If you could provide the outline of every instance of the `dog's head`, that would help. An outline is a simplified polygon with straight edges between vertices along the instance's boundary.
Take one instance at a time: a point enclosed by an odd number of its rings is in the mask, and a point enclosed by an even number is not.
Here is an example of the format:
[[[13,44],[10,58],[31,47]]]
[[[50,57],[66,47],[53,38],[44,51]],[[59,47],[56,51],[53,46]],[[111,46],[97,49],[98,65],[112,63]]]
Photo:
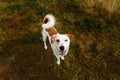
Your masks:
[[[69,49],[70,44],[70,40],[74,37],[72,34],[59,34],[51,36],[51,44],[55,45],[54,46],[54,48],[55,46],[60,55],[63,55],[67,53]]]

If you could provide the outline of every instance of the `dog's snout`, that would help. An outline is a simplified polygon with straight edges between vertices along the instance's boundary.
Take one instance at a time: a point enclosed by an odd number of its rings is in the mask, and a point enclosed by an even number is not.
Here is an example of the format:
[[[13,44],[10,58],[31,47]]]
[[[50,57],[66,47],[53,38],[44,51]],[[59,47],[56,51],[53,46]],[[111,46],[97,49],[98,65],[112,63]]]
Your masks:
[[[64,50],[64,46],[60,46],[60,50]]]

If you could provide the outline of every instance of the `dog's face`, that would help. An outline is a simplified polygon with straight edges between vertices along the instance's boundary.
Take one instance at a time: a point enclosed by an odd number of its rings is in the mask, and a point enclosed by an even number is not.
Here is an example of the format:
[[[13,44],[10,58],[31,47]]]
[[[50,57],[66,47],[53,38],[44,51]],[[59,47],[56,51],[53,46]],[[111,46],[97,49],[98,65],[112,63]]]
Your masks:
[[[56,48],[60,55],[64,55],[67,51],[68,52],[70,44],[70,38],[69,34],[58,34],[60,35],[55,35],[51,37],[51,42]]]

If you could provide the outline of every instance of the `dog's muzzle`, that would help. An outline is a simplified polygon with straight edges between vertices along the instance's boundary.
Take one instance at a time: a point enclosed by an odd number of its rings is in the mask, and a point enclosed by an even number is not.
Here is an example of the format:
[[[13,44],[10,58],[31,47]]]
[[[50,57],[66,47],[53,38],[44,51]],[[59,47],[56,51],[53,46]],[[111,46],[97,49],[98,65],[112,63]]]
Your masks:
[[[64,51],[64,46],[60,46],[60,50],[63,51]]]
[[[60,53],[60,55],[63,55],[67,52],[65,51],[59,51]]]
[[[60,51],[60,55],[64,55],[66,53],[65,48],[64,46],[60,46],[59,49],[60,49],[59,53]]]

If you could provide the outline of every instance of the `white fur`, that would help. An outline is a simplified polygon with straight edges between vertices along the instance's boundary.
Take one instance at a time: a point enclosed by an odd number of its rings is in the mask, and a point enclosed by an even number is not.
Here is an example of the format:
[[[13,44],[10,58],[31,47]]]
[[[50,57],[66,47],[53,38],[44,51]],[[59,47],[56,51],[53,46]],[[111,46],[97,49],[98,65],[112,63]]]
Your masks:
[[[63,61],[64,60],[64,56],[67,55],[68,51],[69,51],[70,41],[69,37],[67,35],[63,34],[58,34],[60,33],[50,36],[49,33],[44,29],[48,28],[47,29],[54,26],[55,24],[55,19],[53,15],[49,14],[45,16],[46,19],[47,17],[49,21],[45,24],[44,22],[42,25],[42,29],[43,27],[42,33],[44,45],[44,48],[47,49],[47,47],[46,40],[48,36],[49,40],[49,41],[52,48],[53,52],[57,59],[57,64],[60,65],[60,57]],[[54,37],[55,38],[53,42],[50,41],[52,41],[51,38]],[[63,46],[64,48],[64,50],[61,50],[60,47]],[[59,43],[57,42],[59,39]]]
[[[47,14],[49,15],[46,15],[44,19],[46,18],[50,21],[48,23],[44,24],[42,24],[42,28],[49,28],[54,26],[55,24],[55,19],[53,15],[51,14]]]

